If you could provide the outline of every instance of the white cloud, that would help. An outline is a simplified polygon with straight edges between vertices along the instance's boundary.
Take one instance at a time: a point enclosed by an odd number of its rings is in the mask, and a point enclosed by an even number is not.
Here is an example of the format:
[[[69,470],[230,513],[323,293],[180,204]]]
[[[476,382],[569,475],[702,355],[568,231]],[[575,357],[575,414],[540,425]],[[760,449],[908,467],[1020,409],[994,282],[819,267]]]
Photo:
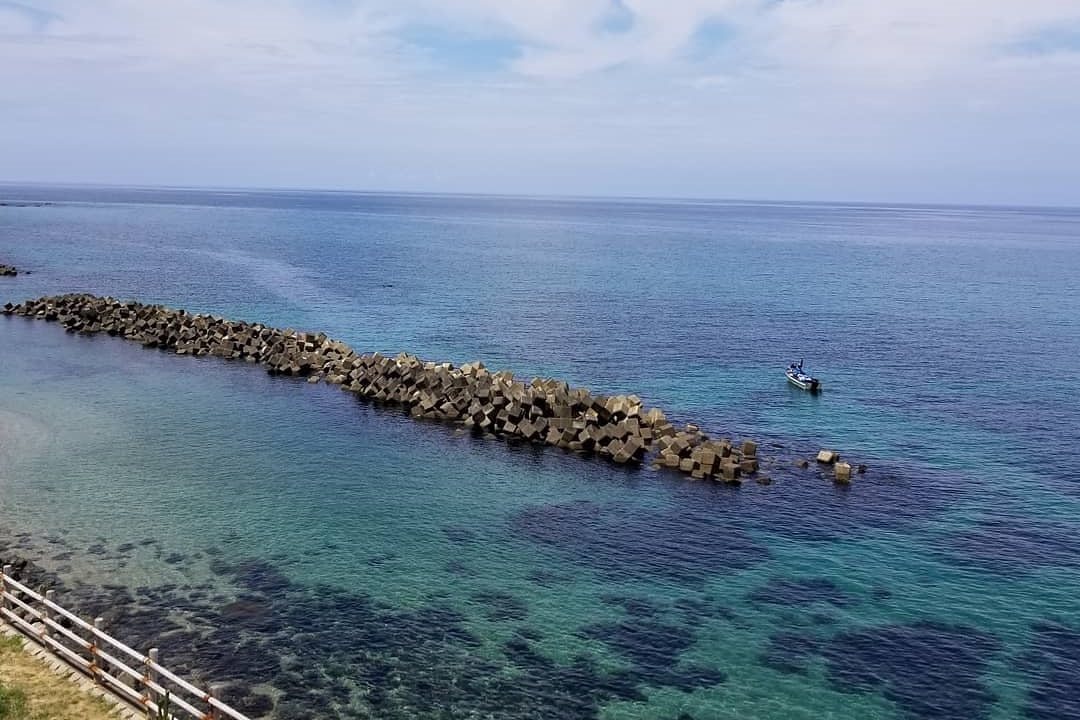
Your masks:
[[[1025,41],[1053,28],[1080,28],[1080,5],[1073,0],[879,0],[623,0],[616,24],[609,0],[153,0],[25,0],[0,6],[0,136],[5,144],[0,178],[385,187],[401,188],[732,195],[837,196],[868,192],[873,178],[882,193],[962,196],[976,177],[994,175],[1002,188],[1011,174],[1025,172],[1025,192],[1066,199],[1062,177],[1080,188],[1080,149],[1070,128],[1080,124],[1080,54],[1065,45],[1044,53],[1017,53]],[[510,38],[522,48],[503,68],[466,73],[437,65],[441,55],[411,45],[401,31],[419,25],[444,29],[448,40],[464,37]],[[727,28],[713,37],[701,28]]]
[[[0,37],[15,37],[33,32],[39,23],[34,16],[17,6],[8,6],[0,5]]]

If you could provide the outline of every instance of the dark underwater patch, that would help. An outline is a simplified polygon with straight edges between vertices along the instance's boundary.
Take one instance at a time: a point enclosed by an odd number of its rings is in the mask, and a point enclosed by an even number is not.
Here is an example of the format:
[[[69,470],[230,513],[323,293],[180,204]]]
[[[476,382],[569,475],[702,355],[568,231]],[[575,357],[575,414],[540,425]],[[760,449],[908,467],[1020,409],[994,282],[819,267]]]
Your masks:
[[[1035,518],[996,517],[983,520],[973,527],[950,538],[943,552],[944,559],[955,565],[972,568],[1003,575],[1020,575],[1048,566],[1080,567],[1080,528],[1047,523]]]
[[[996,697],[981,681],[988,659],[1000,648],[996,639],[971,627],[946,625],[934,622],[876,627],[826,638],[818,638],[790,633],[780,633],[772,638],[762,658],[764,664],[784,672],[805,673],[812,656],[820,656],[825,662],[829,682],[839,690],[849,692],[880,692],[899,707],[907,718],[926,720],[975,720],[986,717]]]
[[[835,485],[829,471],[815,463],[805,470],[797,469],[781,458],[774,465],[764,456],[763,472],[774,480],[767,492],[755,485],[734,489],[724,485],[685,482],[669,485],[678,505],[675,514],[705,514],[716,523],[724,523],[746,530],[760,530],[806,541],[830,541],[869,531],[910,527],[936,515],[979,487],[973,480],[910,466],[873,469],[854,478],[849,486]],[[808,450],[801,454],[813,456]]]
[[[637,616],[616,622],[595,623],[580,630],[583,637],[599,640],[612,652],[622,657],[633,666],[623,678],[638,684],[658,687],[669,686],[689,692],[698,688],[709,687],[726,681],[726,674],[715,668],[680,662],[680,655],[694,643],[694,633],[687,627],[668,623],[654,616]]]
[[[228,577],[239,586],[253,592],[273,594],[283,592],[290,587],[291,583],[285,575],[272,564],[261,560],[248,558],[231,563],[218,559],[211,560],[210,570],[216,574]]]
[[[142,586],[132,591],[117,585],[62,590],[64,604],[83,615],[107,615],[107,629],[137,649],[159,648],[165,665],[200,684],[226,682],[231,703],[254,718],[329,718],[375,717],[391,720],[437,717],[451,720],[481,717],[520,720],[549,716],[569,720],[596,720],[605,706],[615,701],[646,701],[649,688],[670,687],[689,692],[726,681],[723,670],[682,660],[683,653],[694,643],[693,617],[713,617],[725,609],[712,597],[670,603],[634,596],[609,596],[605,601],[622,607],[628,615],[622,622],[589,624],[580,632],[625,661],[625,667],[613,670],[588,653],[558,664],[539,650],[540,633],[527,626],[518,627],[503,648],[502,657],[491,659],[476,651],[483,643],[470,629],[470,618],[437,597],[420,607],[405,609],[376,602],[367,595],[335,588],[295,586],[270,563],[248,559],[226,560],[224,556],[211,559],[214,571],[238,590],[226,598],[211,584]],[[526,615],[524,602],[494,589],[475,596],[498,621],[518,620]],[[268,682],[280,693],[276,698],[251,689]]]
[[[615,622],[594,623],[581,629],[581,636],[601,641],[613,652],[620,655],[633,664],[643,668],[667,668],[673,666],[682,652],[693,644],[693,633],[685,627],[667,623],[659,619],[638,617]]]
[[[243,627],[258,631],[269,631],[273,629],[272,623],[273,619],[269,604],[261,598],[240,598],[223,606],[219,613],[220,620],[235,627]]]
[[[579,563],[607,576],[623,579],[629,576],[652,576],[661,577],[698,587],[710,576],[746,568],[767,558],[767,550],[748,535],[707,509],[681,513],[652,513],[635,508],[583,502],[529,507],[514,515],[511,521],[515,532],[539,543],[557,548]]]
[[[784,673],[805,675],[808,671],[809,660],[818,652],[822,641],[813,637],[790,632],[781,632],[771,636],[767,645],[760,658],[761,664]]]
[[[679,661],[681,653],[694,642],[691,631],[643,613],[622,623],[596,624],[582,630],[628,662],[629,668],[614,671],[600,667],[594,658],[582,654],[567,664],[554,663],[535,648],[540,634],[527,626],[517,629],[503,648],[503,660],[484,659],[476,650],[482,643],[467,627],[469,618],[453,607],[436,602],[414,609],[393,608],[363,595],[328,587],[302,588],[290,584],[268,564],[247,560],[226,563],[218,558],[214,569],[239,587],[239,597],[223,598],[205,586],[144,586],[131,593],[118,586],[80,589],[64,598],[85,613],[111,609],[108,628],[137,648],[158,647],[168,667],[199,682],[226,682],[228,701],[254,718],[327,718],[376,717],[391,720],[436,717],[452,720],[480,717],[520,720],[542,717],[595,720],[604,705],[617,700],[644,701],[646,687],[670,686],[688,691],[725,681],[719,669]],[[527,606],[512,595],[492,590],[474,596],[499,620],[521,619]],[[268,681],[281,695],[275,700],[250,688]],[[181,625],[173,619],[179,612],[187,621]]]
[[[266,694],[250,692],[244,685],[232,684],[227,686],[221,697],[222,701],[228,704],[240,712],[252,718],[257,718],[266,715],[272,711],[274,706],[273,699]]]
[[[1020,660],[1019,667],[1033,681],[1023,708],[1024,716],[1035,720],[1080,720],[1080,630],[1056,622],[1040,622],[1033,627],[1034,633],[1029,649]]]
[[[841,607],[852,605],[857,602],[857,598],[843,590],[832,579],[816,577],[814,578],[772,578],[766,585],[759,588],[750,595],[750,600],[755,603],[773,604],[793,606],[822,602]]]

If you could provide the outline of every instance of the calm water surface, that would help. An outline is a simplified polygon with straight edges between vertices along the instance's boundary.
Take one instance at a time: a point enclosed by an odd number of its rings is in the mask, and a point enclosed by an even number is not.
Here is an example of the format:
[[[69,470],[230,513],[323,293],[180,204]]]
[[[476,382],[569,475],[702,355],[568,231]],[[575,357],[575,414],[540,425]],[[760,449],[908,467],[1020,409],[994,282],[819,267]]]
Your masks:
[[[732,489],[648,469],[630,470],[552,450],[508,446],[358,402],[336,388],[271,377],[249,365],[172,356],[105,336],[86,337],[20,318],[0,318],[0,545],[57,573],[69,602],[108,619],[117,634],[162,655],[198,678],[231,681],[230,700],[253,716],[284,718],[942,718],[1080,718],[1080,398],[1073,379],[1080,350],[1080,210],[578,200],[289,192],[236,192],[0,186],[0,202],[48,201],[42,206],[0,206],[0,260],[25,272],[0,281],[0,303],[80,290],[329,334],[362,351],[379,350],[560,378],[605,393],[628,392],[716,435],[758,438],[775,482]],[[793,463],[826,445],[871,468],[846,490]],[[817,398],[786,386],[781,368],[800,356],[826,386]]]

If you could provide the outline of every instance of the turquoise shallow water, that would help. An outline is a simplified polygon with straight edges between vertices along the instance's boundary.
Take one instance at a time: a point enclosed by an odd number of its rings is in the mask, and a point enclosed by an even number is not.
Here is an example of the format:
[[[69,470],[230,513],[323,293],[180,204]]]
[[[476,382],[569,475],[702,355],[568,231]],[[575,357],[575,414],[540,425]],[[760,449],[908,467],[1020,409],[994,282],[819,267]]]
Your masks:
[[[20,318],[0,318],[0,522],[8,549],[52,569],[89,613],[108,607],[115,629],[141,646],[154,644],[198,677],[231,680],[236,704],[277,717],[930,718],[1080,718],[1080,486],[1074,456],[1080,444],[1080,401],[1069,377],[1080,347],[1076,277],[1080,275],[1080,212],[1056,210],[593,201],[301,193],[247,193],[2,187],[0,200],[50,200],[41,207],[0,207],[0,260],[31,272],[0,283],[3,302],[62,292],[87,291],[331,334],[357,348],[514,369],[522,376],[553,375],[601,392],[630,392],[716,434],[754,437],[783,461],[771,485],[732,490],[646,469],[628,470],[554,451],[508,446],[362,404],[336,389],[272,377],[252,366],[171,356],[107,337],[84,337]],[[825,444],[871,467],[846,491],[789,462]],[[790,357],[803,357],[827,389],[817,398],[787,387],[780,372]]]

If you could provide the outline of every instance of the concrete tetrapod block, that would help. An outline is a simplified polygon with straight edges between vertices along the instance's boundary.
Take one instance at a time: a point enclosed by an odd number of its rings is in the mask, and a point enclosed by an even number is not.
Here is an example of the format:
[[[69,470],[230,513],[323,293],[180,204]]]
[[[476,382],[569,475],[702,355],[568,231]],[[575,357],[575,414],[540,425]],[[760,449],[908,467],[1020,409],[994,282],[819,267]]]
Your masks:
[[[696,454],[696,458],[702,469],[705,473],[710,474],[714,473],[719,462],[719,458],[713,450],[709,449],[701,449]]]
[[[852,469],[850,464],[845,462],[840,462],[835,464],[834,469],[834,474],[836,482],[843,483],[848,483],[851,479],[851,471]]]
[[[624,449],[631,457],[640,459],[644,454],[645,446],[639,437],[632,435],[624,441]]]
[[[830,450],[823,449],[819,451],[816,457],[817,462],[825,464],[831,464],[839,461],[840,457],[838,453]]]

